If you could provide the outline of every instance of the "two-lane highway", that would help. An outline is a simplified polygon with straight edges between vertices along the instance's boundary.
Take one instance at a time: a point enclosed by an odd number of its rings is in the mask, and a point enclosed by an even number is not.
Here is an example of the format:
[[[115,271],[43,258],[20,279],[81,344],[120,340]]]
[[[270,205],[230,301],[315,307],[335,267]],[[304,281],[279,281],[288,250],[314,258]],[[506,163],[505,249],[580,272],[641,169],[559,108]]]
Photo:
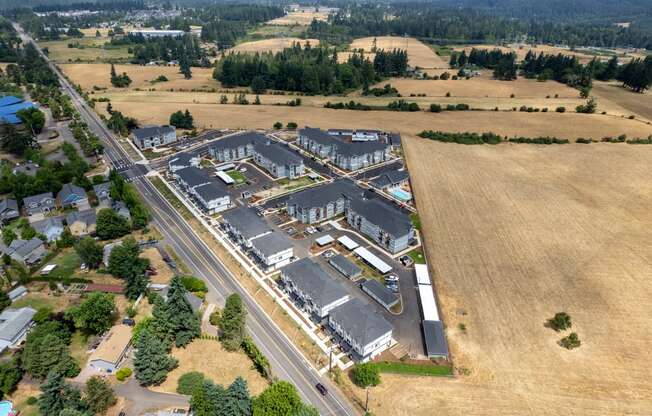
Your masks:
[[[62,88],[71,98],[74,104],[91,129],[100,137],[105,146],[104,156],[112,166],[132,182],[150,208],[153,222],[182,259],[191,267],[197,276],[203,278],[222,299],[233,293],[240,293],[249,311],[247,322],[249,331],[255,342],[271,362],[273,373],[278,377],[288,381],[295,385],[304,399],[316,407],[322,415],[354,415],[359,414],[335,387],[326,379],[319,376],[298,350],[239,283],[236,278],[151,183],[145,175],[150,168],[143,165],[134,163],[96,114],[86,104],[83,99],[52,63],[52,68],[59,77]],[[329,393],[323,397],[315,388],[316,383],[321,383],[329,387]],[[34,42],[18,25],[14,25],[24,42]],[[34,41],[35,45],[47,61],[47,58]],[[215,358],[206,356],[207,361]]]

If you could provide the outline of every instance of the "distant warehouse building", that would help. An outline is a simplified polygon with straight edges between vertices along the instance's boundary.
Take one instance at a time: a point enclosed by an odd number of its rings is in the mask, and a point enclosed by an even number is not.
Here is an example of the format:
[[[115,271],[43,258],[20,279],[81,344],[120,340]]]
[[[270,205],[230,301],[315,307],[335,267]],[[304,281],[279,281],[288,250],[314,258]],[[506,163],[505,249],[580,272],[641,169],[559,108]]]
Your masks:
[[[0,99],[0,124],[21,124],[22,122],[17,114],[20,110],[32,108],[37,108],[32,102],[25,101],[21,98],[14,96],[6,96],[1,98]]]
[[[335,308],[345,303],[350,299],[350,295],[341,285],[331,278],[329,274],[321,268],[319,264],[308,258],[304,258],[281,269],[281,279],[284,284],[287,291],[296,296],[298,301],[303,304],[303,309],[319,318],[324,318]]]
[[[167,145],[177,141],[176,131],[174,127],[166,125],[167,126],[151,126],[134,129],[132,132],[132,140],[135,145],[142,150],[150,149],[155,147]]]
[[[185,32],[181,30],[133,30],[129,31],[129,36],[141,36],[145,38],[145,39],[167,37],[180,37],[184,36]]]
[[[354,360],[360,362],[365,362],[374,358],[391,345],[393,330],[393,326],[381,316],[376,313],[359,299],[355,298],[330,311],[328,319],[329,325],[351,348],[354,353]]]

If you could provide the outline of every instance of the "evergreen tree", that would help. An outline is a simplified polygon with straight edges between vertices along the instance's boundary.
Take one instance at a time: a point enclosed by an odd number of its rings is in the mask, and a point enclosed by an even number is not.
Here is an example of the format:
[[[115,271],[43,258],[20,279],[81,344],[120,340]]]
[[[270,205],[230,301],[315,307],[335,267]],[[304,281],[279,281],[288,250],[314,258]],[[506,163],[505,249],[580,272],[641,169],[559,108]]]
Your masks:
[[[251,415],[252,409],[252,400],[249,394],[246,381],[238,376],[225,392],[226,399],[224,403],[224,415],[235,416],[247,416]]]
[[[185,346],[201,334],[199,317],[195,314],[186,298],[187,291],[184,287],[179,277],[175,276],[171,281],[167,299],[165,306],[165,314],[171,338],[174,339],[175,345],[177,347]]]
[[[149,265],[149,261],[139,257],[140,249],[138,245],[134,239],[130,237],[124,240],[121,245],[114,247],[109,257],[109,265],[108,270],[113,276],[125,279],[127,283],[125,291],[125,295],[130,299],[136,299],[139,295],[145,291],[147,284],[147,278],[145,275],[145,270]]]
[[[38,407],[41,415],[59,415],[65,410],[70,410],[79,412],[83,415],[88,415],[87,411],[87,404],[82,400],[79,390],[65,383],[62,373],[51,372],[48,376],[46,381],[40,387],[42,393],[38,399]]]
[[[127,219],[121,216],[114,210],[110,208],[103,208],[98,212],[96,221],[97,223],[96,230],[98,237],[104,240],[119,238],[127,234],[131,231],[131,227]]]
[[[48,333],[38,337],[28,336],[22,358],[22,365],[26,372],[36,379],[43,379],[50,373],[56,373],[68,377],[74,377],[79,373],[80,369],[78,365],[70,355],[66,344],[63,339],[53,333]]]
[[[230,351],[234,351],[240,348],[245,335],[246,310],[239,295],[237,294],[232,294],[227,298],[220,322],[220,327],[222,331],[220,338],[225,348]]]
[[[84,391],[85,395],[85,401],[87,402],[90,409],[94,414],[103,414],[118,401],[109,383],[105,380],[98,376],[93,376],[87,380]]]
[[[6,308],[12,304],[11,300],[5,291],[4,291],[0,289],[0,312],[2,311]]]
[[[167,373],[176,367],[178,363],[176,359],[168,355],[165,344],[155,336],[148,330],[145,330],[140,333],[137,344],[137,350],[134,357],[134,361],[135,375],[140,384],[144,386],[157,385],[161,384],[167,377]]]

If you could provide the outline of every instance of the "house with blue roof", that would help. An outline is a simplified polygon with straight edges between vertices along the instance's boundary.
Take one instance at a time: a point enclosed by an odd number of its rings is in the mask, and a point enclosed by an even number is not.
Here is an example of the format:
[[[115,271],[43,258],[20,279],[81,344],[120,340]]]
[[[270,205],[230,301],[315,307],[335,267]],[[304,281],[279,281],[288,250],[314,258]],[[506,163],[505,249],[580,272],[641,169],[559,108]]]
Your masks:
[[[21,122],[16,113],[21,110],[36,107],[34,103],[27,101],[25,101],[21,98],[13,96],[7,96],[0,98],[0,123],[13,124],[20,124]]]
[[[66,183],[68,184],[64,184],[57,196],[59,204],[62,208],[73,207],[77,207],[81,209],[87,208],[89,207],[88,198],[86,193],[84,189],[71,183]]]

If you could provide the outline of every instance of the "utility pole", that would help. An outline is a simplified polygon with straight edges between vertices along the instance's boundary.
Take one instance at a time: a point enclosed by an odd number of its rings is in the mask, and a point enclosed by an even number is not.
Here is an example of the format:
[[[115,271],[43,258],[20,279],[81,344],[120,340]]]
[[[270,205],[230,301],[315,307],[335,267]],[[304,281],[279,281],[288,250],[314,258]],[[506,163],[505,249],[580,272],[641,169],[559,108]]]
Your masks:
[[[367,387],[366,390],[366,397],[365,410],[366,414],[368,412],[369,396],[369,387]]]
[[[328,371],[330,375],[331,374],[332,364],[332,358],[333,348],[332,345],[329,351],[329,367]]]

